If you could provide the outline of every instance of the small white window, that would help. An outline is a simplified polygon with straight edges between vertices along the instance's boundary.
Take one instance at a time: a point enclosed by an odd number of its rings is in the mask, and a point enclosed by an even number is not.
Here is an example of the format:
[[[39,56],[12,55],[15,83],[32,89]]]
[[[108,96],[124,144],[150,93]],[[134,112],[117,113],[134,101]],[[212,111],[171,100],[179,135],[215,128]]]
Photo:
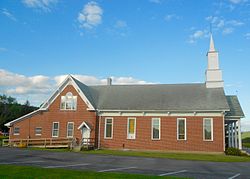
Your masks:
[[[152,126],[151,124],[152,128],[151,129],[152,133],[151,138],[154,140],[159,140],[160,138],[160,118],[152,118]]]
[[[186,140],[186,119],[184,118],[177,118],[177,140]]]
[[[112,139],[113,137],[113,118],[105,118],[105,131],[104,138],[107,139]]]
[[[74,134],[74,122],[68,122],[67,125],[67,136],[68,138],[72,138]]]
[[[41,136],[42,132],[42,128],[40,127],[36,127],[35,130],[35,135],[37,136]]]
[[[77,96],[72,96],[74,95],[70,92],[68,92],[65,96],[61,96],[61,110],[76,110],[77,104]]]
[[[206,141],[213,141],[213,119],[211,118],[204,118],[203,121],[203,140]]]
[[[20,127],[14,127],[13,135],[20,135]]]
[[[135,139],[136,137],[136,118],[128,118],[127,131],[127,138],[130,139]]]
[[[52,137],[59,137],[59,122],[53,122],[52,131]]]

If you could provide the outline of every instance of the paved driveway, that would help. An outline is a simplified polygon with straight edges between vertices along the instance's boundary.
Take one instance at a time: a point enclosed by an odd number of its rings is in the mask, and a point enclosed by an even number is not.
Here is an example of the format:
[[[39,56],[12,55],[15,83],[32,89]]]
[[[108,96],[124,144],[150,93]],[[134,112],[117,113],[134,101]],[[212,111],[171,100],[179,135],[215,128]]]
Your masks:
[[[135,157],[114,156],[106,155],[85,154],[70,152],[37,151],[24,149],[10,148],[0,148],[0,164],[11,164],[27,166],[37,166],[45,168],[63,168],[79,170],[91,170],[101,172],[118,172],[135,173],[148,175],[169,176],[174,176],[206,179],[207,178],[219,179],[228,178],[228,179],[239,178],[250,179],[250,162],[241,162],[233,163],[217,162],[187,161],[155,158]]]

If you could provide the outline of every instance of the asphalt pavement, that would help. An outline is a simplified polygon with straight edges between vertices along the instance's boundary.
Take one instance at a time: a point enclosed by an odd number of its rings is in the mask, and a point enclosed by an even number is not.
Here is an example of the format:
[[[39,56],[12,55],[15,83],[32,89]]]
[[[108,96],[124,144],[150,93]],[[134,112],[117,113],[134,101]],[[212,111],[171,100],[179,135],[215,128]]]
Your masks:
[[[250,162],[215,162],[197,161],[179,160],[156,158],[117,156],[94,154],[87,154],[72,152],[61,152],[41,150],[35,150],[1,147],[0,150],[0,164],[9,164],[27,166],[35,166],[45,168],[61,168],[77,170],[90,170],[100,172],[122,172],[138,174],[162,176],[169,176],[209,179],[233,179],[235,178],[250,179]]]

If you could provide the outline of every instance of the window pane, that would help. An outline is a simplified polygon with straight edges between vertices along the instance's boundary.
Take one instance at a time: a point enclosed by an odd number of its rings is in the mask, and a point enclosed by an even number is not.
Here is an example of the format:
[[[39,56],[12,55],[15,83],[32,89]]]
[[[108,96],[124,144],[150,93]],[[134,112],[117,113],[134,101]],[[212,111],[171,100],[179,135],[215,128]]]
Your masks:
[[[185,139],[185,120],[183,119],[178,119],[178,139]]]
[[[59,125],[58,123],[53,123],[54,126],[53,127],[54,129],[58,129]]]
[[[110,124],[106,124],[106,137],[111,137],[112,129],[112,125]]]
[[[67,136],[69,137],[73,137],[73,130],[68,130]]]
[[[155,139],[159,139],[159,129],[157,128],[153,128],[153,138]]]
[[[106,119],[106,123],[112,124],[110,123],[112,123],[112,119]]]
[[[211,126],[211,119],[205,119],[204,122],[204,126],[205,140],[211,140],[212,139]]]
[[[40,127],[36,127],[35,130],[35,134],[37,135],[41,135],[42,131],[42,128]]]
[[[73,123],[68,123],[68,127],[69,131],[71,129],[73,129]]]
[[[53,130],[53,136],[58,136],[58,130]]]
[[[152,119],[152,123],[153,133],[153,139],[159,139],[160,135],[159,137],[160,130],[159,127],[160,129],[160,119]]]
[[[14,134],[19,134],[20,128],[19,127],[15,127],[14,130]]]
[[[134,134],[135,132],[135,119],[129,119],[129,134]]]

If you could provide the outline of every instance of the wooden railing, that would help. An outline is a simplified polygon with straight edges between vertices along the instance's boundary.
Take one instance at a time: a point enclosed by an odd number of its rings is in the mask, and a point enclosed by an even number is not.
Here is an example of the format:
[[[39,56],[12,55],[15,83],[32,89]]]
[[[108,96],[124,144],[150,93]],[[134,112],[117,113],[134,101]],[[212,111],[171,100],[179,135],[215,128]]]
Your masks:
[[[93,138],[82,138],[81,145],[82,148],[89,150],[90,149],[94,149],[95,145],[95,139]]]
[[[23,147],[30,147],[28,146],[37,147],[52,148],[56,148],[56,147],[60,148],[65,147],[71,147],[74,140],[73,138],[43,138],[39,139],[4,139],[3,142],[3,146]]]

